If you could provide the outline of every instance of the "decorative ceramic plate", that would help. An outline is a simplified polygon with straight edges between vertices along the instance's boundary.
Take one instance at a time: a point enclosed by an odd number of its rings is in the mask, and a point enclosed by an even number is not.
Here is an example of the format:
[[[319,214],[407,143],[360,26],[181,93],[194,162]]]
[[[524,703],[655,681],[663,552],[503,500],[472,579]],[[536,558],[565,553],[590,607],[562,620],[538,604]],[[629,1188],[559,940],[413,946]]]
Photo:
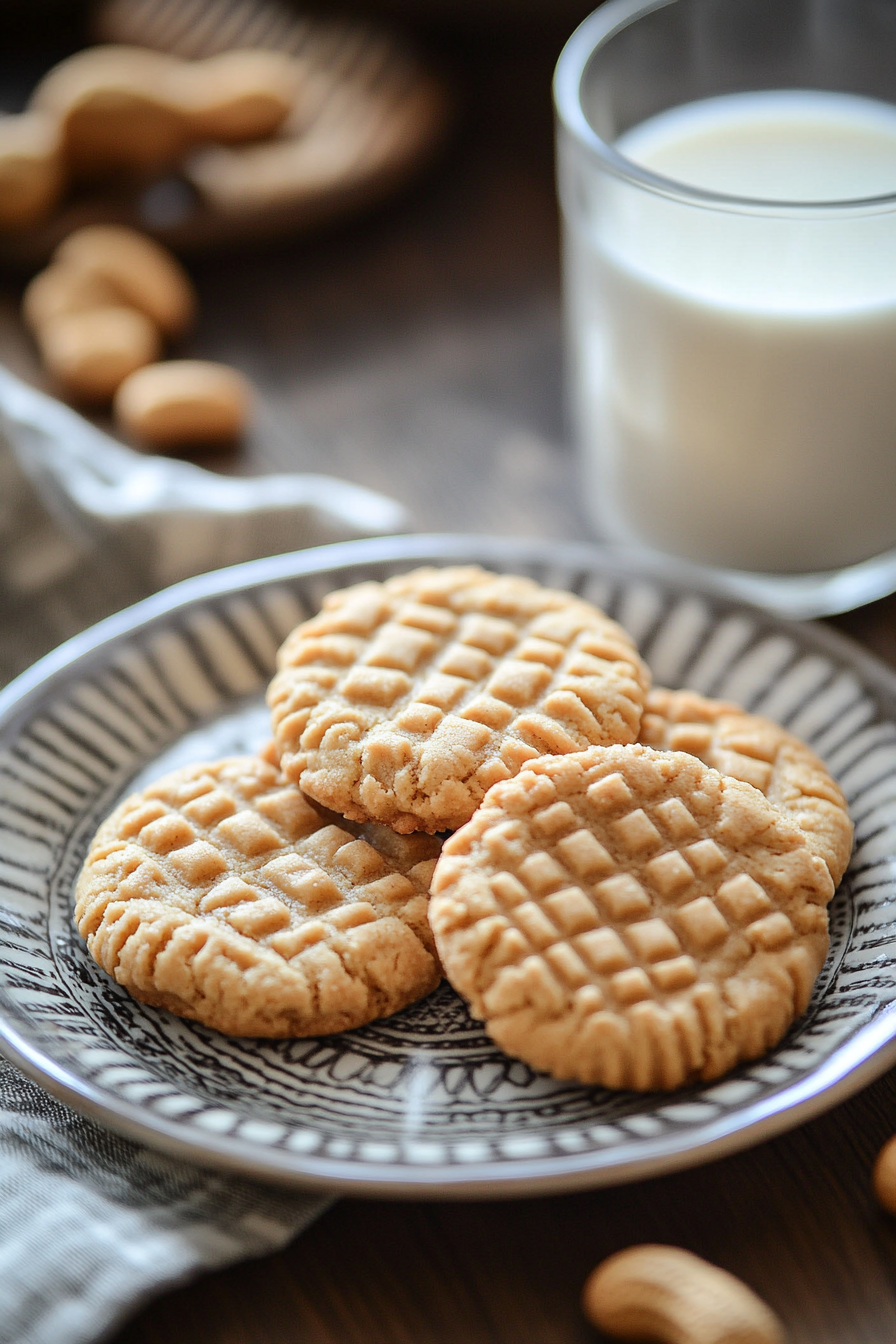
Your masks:
[[[420,1196],[525,1193],[619,1182],[720,1156],[792,1126],[860,1089],[896,1059],[896,677],[853,645],[824,629],[791,625],[676,581],[673,573],[632,570],[593,548],[545,543],[411,537],[349,543],[261,561],[190,580],[110,619],[50,655],[0,695],[0,1049],[47,1089],[119,1131],[181,1156],[290,1184]],[[92,962],[72,925],[72,889],[90,837],[101,819],[128,790],[177,765],[261,746],[269,733],[262,698],[280,638],[333,588],[428,563],[461,561],[519,572],[591,598],[621,621],[639,641],[658,682],[736,699],[802,734],[827,761],[847,794],[857,826],[857,853],[831,907],[831,950],[808,1011],[774,1052],[716,1082],[668,1094],[613,1093],[551,1080],[498,1051],[447,984],[403,1013],[341,1036],[272,1042],[230,1038],[134,1001]]]

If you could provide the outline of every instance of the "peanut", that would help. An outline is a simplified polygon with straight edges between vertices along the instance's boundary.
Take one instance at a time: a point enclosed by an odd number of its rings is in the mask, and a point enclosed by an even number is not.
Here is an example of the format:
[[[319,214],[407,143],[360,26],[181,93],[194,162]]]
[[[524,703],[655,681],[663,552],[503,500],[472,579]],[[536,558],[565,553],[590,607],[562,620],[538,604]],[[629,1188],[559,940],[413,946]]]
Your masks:
[[[160,351],[160,337],[157,329],[145,315],[132,308],[121,306],[109,306],[77,312],[63,313],[48,321],[38,332],[38,341],[45,366],[64,392],[77,401],[90,402],[108,401],[127,375],[158,358]]]
[[[736,1277],[680,1248],[658,1245],[642,1245],[626,1249],[606,1259],[589,1277],[583,1290],[583,1310],[595,1327],[617,1338],[657,1341],[661,1344],[784,1344],[785,1336],[781,1322],[768,1306]]]
[[[184,270],[168,251],[141,233],[123,226],[95,225],[82,228],[69,235],[56,250],[53,261],[79,270],[107,283],[118,294],[118,301],[140,310],[168,336],[178,336],[189,326],[194,317],[196,303],[193,288]]]
[[[81,268],[64,263],[54,263],[34,277],[25,290],[22,302],[22,315],[27,326],[35,334],[58,316],[102,307],[121,306],[121,297],[117,290],[105,279]]]
[[[236,371],[224,365],[204,361],[182,360],[151,365],[135,372],[122,383],[114,399],[114,410],[121,427],[135,439],[155,448],[181,448],[232,440],[245,429],[251,405],[251,392],[245,379]]]
[[[872,1179],[874,1192],[879,1202],[886,1211],[896,1215],[896,1136],[892,1136],[880,1150],[874,1166]]]
[[[172,77],[171,87],[189,120],[192,139],[197,142],[206,140],[234,143],[269,137],[279,128],[294,105],[299,90],[299,67],[296,61],[280,52],[264,50],[230,50],[201,61],[181,63]]]
[[[106,46],[87,49],[64,60],[46,75],[32,94],[31,106],[52,113],[60,122],[64,159],[75,176],[96,176],[119,168],[153,173],[172,166],[188,147],[205,140],[240,141],[273,134],[292,108],[298,88],[298,64],[288,56],[274,51],[230,51],[202,61],[185,61],[167,54],[137,47]]]
[[[38,223],[52,211],[63,189],[63,176],[60,159],[60,138],[55,120],[44,113],[35,111],[0,118],[0,228],[14,230]]]
[[[76,176],[94,176],[122,166],[150,173],[171,166],[190,142],[181,110],[169,105],[164,93],[175,59],[165,54],[139,48],[109,46],[88,49],[66,59],[45,75],[32,94],[31,106],[52,114],[60,124],[64,161]]]

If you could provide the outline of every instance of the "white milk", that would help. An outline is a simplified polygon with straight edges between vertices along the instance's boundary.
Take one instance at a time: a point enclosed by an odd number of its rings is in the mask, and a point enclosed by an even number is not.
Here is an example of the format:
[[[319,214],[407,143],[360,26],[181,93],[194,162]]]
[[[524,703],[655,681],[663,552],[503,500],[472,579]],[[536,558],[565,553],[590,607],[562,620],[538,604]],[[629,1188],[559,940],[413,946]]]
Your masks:
[[[576,409],[588,476],[588,492],[603,533],[707,562],[757,570],[808,570],[840,566],[896,546],[896,211],[885,205],[858,208],[737,210],[690,206],[605,174],[568,233],[566,262]],[[771,201],[830,202],[896,194],[896,107],[845,94],[793,90],[729,95],[669,110],[628,131],[615,146],[622,155],[665,177],[715,192]]]

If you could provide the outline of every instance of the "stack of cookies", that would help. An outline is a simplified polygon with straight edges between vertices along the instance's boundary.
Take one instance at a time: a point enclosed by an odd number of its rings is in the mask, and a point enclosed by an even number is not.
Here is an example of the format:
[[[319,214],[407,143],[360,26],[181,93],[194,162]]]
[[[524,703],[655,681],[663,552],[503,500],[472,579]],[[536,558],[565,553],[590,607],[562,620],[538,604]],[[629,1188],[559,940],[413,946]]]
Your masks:
[[[818,758],[777,724],[693,693],[650,690],[650,674],[627,633],[590,603],[523,578],[466,567],[424,570],[336,592],[284,642],[268,696],[275,738],[264,754],[181,769],[118,806],[93,841],[77,887],[76,924],[98,963],[139,999],[237,1035],[306,1036],[348,1029],[395,1012],[428,994],[445,974],[502,1049],[557,1077],[617,1088],[671,1088],[717,1075],[769,1049],[805,1009],[828,947],[826,907],[848,863],[853,833],[844,797]]]

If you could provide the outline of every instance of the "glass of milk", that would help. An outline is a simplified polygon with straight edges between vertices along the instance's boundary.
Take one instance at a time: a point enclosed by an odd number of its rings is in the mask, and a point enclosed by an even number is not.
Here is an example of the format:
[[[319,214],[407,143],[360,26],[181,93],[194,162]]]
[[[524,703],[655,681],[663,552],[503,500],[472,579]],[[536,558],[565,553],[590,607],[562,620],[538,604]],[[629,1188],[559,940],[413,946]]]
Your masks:
[[[584,467],[586,500],[599,533],[609,539],[728,569],[792,575],[841,569],[896,547],[896,0],[610,0],[576,31],[561,56],[555,80],[572,410]]]

